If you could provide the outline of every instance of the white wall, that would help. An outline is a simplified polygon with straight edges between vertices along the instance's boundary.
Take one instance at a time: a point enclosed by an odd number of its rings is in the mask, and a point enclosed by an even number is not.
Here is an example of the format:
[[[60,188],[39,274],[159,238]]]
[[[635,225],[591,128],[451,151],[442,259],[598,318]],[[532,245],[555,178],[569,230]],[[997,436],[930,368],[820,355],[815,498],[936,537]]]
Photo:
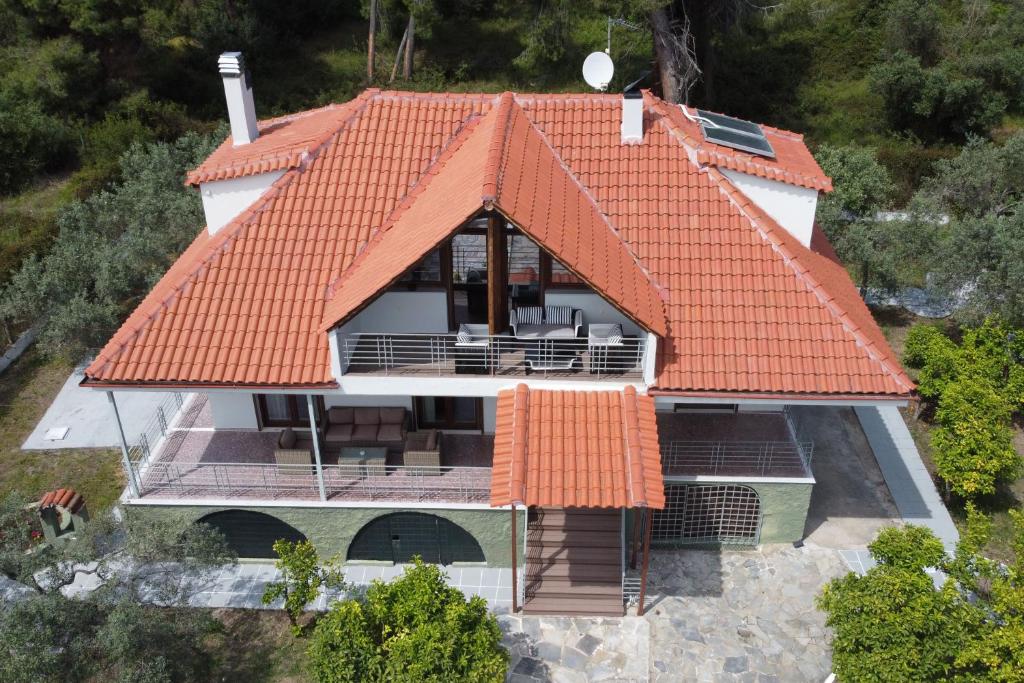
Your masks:
[[[818,191],[731,170],[721,169],[722,173],[741,191],[797,239],[806,246],[810,245],[815,215]]]
[[[496,426],[496,417],[497,397],[482,397],[483,427],[484,434],[494,434]]]
[[[277,179],[283,175],[284,171],[273,172],[237,178],[200,183],[200,189],[207,226],[210,234],[214,234],[263,195]]]
[[[547,289],[545,293],[544,301],[545,305],[563,305],[582,310],[584,326],[593,323],[621,323],[624,334],[640,336],[647,333],[599,295],[591,291],[567,289]]]
[[[207,397],[215,429],[258,429],[253,394],[247,392],[231,391],[209,391]]]
[[[447,293],[443,291],[387,291],[343,326],[343,333],[448,333]]]

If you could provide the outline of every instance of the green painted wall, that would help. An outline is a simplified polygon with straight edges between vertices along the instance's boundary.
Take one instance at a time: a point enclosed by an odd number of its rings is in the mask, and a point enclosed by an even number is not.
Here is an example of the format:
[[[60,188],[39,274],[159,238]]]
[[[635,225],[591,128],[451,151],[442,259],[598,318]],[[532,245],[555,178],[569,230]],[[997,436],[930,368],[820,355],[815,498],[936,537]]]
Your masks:
[[[511,513],[507,510],[455,510],[404,508],[323,508],[299,507],[129,505],[129,514],[179,520],[182,529],[206,515],[223,510],[243,510],[262,513],[275,517],[299,530],[313,543],[323,558],[337,556],[345,559],[349,544],[364,525],[382,515],[398,512],[416,512],[433,514],[457,524],[473,536],[480,545],[489,566],[506,567],[511,566]],[[522,538],[524,518],[522,511],[517,511],[517,560],[522,562]]]
[[[779,483],[744,483],[757,492],[761,501],[762,509],[762,524],[760,537],[761,543],[792,543],[803,538],[813,484]]]

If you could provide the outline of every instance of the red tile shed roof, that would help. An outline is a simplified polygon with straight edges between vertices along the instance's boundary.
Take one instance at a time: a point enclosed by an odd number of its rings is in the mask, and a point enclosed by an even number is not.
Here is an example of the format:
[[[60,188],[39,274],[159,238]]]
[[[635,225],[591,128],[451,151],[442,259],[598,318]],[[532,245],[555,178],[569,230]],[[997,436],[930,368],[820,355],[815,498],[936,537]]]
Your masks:
[[[492,481],[491,506],[509,505],[617,508],[626,507],[665,508],[664,488],[653,399],[629,387],[622,391],[569,391],[531,390],[522,384],[513,389],[498,394]]]
[[[498,148],[505,165],[493,202],[523,229],[533,228],[553,252],[568,254],[589,234],[618,235],[625,247],[580,251],[579,259],[626,251],[640,268],[592,263],[587,274],[609,299],[635,307],[638,318],[655,308],[630,272],[641,272],[660,292],[668,330],[660,342],[655,391],[906,396],[912,388],[845,272],[816,238],[810,250],[797,242],[730,184],[715,167],[735,168],[743,154],[701,162],[702,144],[679,109],[646,93],[644,143],[624,146],[620,141],[621,98],[615,95],[514,95],[506,142]],[[204,230],[86,370],[86,383],[317,387],[334,385],[324,325],[346,302],[328,303],[356,258],[378,234],[383,241],[404,212],[413,210],[434,182],[449,182],[466,170],[439,170],[452,157],[503,99],[499,95],[410,93],[369,91],[350,103],[303,118],[303,126],[318,115],[325,129],[284,140],[285,127],[268,126],[257,142],[237,148],[222,147],[200,168],[221,178],[266,164],[288,169],[260,201],[211,237]],[[778,158],[752,171],[811,186],[825,178],[797,135],[783,142],[769,130]],[[474,182],[439,209],[456,216],[481,203],[481,182]],[[563,207],[589,227],[577,231],[552,229]],[[267,144],[267,157],[253,156],[253,144]],[[608,285],[596,279],[607,270]]]
[[[498,105],[480,119],[472,119],[422,178],[333,289],[322,321],[324,331],[351,316],[478,212],[494,207],[606,298],[648,330],[664,336],[667,327],[660,294],[614,228],[532,124],[510,92],[505,94]]]

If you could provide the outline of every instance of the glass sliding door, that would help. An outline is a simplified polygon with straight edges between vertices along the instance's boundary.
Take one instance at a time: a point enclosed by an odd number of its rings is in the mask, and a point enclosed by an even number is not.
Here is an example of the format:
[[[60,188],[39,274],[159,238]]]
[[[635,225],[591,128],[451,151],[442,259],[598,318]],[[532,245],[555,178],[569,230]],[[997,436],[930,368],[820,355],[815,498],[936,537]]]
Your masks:
[[[482,399],[475,397],[417,397],[416,406],[417,428],[422,429],[428,429],[477,430],[482,428]]]

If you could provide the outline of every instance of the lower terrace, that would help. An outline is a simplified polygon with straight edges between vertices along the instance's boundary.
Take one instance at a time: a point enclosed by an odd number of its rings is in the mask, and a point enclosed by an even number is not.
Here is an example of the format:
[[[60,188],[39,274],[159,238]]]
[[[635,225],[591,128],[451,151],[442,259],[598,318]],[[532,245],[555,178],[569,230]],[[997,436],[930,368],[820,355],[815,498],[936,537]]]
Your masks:
[[[277,455],[280,430],[215,430],[205,394],[192,394],[175,421],[160,420],[162,436],[132,450],[133,471],[142,499],[219,499],[321,501],[320,478],[313,462],[311,441],[309,465],[280,462]],[[811,479],[812,443],[797,438],[800,429],[787,412],[717,414],[679,412],[657,414],[664,476],[669,480],[720,481],[767,478]],[[438,466],[405,466],[402,444],[388,446],[382,460],[344,463],[340,446],[320,443],[323,500],[330,502],[432,503],[489,504],[494,436],[481,434],[446,432],[439,448]]]

